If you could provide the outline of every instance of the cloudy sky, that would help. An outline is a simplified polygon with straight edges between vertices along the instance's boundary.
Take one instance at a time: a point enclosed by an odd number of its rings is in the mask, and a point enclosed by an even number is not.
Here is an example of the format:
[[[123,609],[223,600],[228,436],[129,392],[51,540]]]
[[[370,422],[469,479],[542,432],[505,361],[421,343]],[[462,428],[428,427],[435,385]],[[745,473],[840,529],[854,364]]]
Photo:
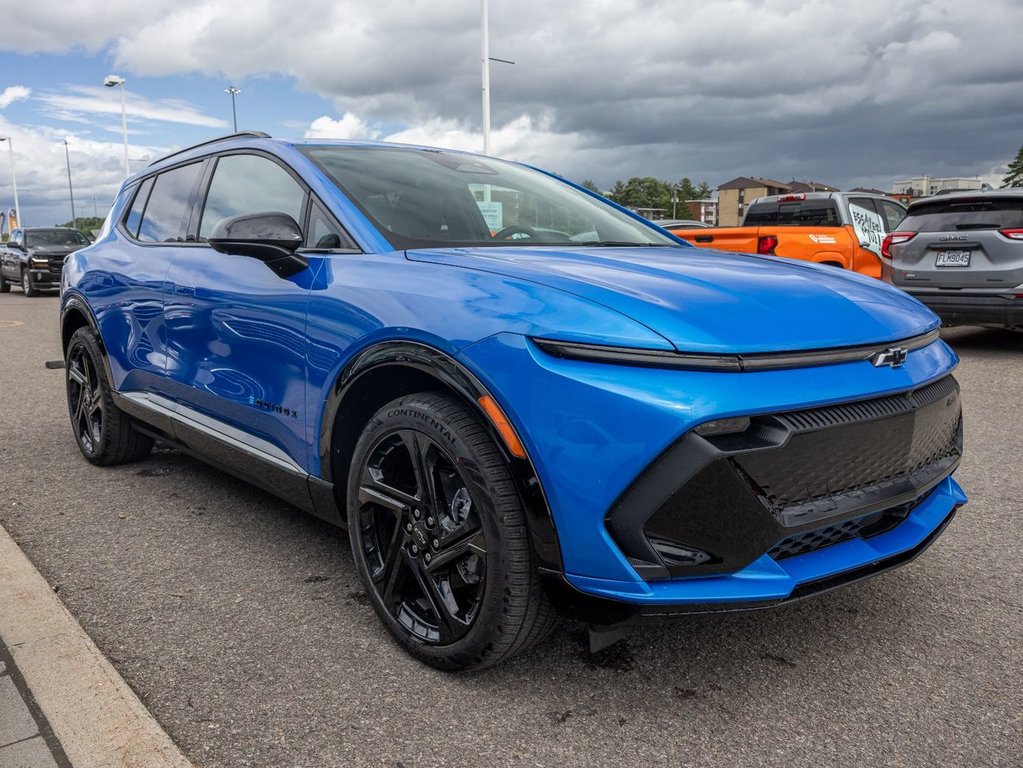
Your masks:
[[[707,180],[713,187],[739,175],[810,179],[837,185],[889,187],[893,180],[926,173],[935,176],[998,176],[1023,143],[1023,1],[784,0],[559,0],[491,0],[491,55],[517,62],[492,65],[493,154],[545,166],[577,180],[591,178],[606,189],[615,179],[638,175]],[[480,0],[305,0],[292,6],[269,0],[43,0],[31,3],[0,0],[0,17],[9,21],[0,40],[0,136],[12,136],[24,223],[47,224],[70,219],[63,141],[68,140],[78,215],[103,214],[124,173],[119,93],[101,84],[109,72],[125,77],[132,171],[164,152],[231,131],[229,85],[237,85],[239,127],[264,129],[272,135],[383,139],[480,150]],[[12,205],[7,143],[0,143],[0,206]]]

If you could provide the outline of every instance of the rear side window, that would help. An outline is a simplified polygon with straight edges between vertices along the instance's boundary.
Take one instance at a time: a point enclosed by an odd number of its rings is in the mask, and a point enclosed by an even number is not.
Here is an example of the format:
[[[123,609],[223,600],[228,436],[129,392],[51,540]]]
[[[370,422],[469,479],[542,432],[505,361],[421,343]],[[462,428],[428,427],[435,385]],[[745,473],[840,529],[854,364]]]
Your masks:
[[[124,221],[124,226],[127,232],[133,237],[138,237],[138,233],[146,203],[153,185],[153,177],[144,181],[138,188],[133,202]]]
[[[906,217],[900,225],[900,229],[918,232],[935,232],[1016,228],[1023,228],[1023,197],[1019,198],[997,198],[935,201],[913,206]]]
[[[780,203],[776,201],[757,202],[751,205],[744,220],[744,225],[836,227],[840,225],[837,206],[832,199],[812,199],[801,201]]]
[[[138,239],[145,242],[181,242],[191,209],[191,200],[198,181],[202,163],[193,163],[164,172],[157,176],[145,207],[138,234]]]
[[[302,221],[302,212],[306,194],[304,188],[281,166],[269,159],[254,155],[227,155],[219,158],[204,206],[199,233],[200,240],[206,240],[222,219],[239,215],[262,212],[281,212],[290,215],[297,223]]]

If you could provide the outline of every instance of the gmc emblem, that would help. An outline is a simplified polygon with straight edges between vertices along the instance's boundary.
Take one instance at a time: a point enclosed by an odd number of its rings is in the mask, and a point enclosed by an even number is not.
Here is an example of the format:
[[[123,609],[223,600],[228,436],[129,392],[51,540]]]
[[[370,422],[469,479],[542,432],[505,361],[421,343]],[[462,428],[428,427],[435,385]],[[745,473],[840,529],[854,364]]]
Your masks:
[[[967,240],[967,234],[944,234],[939,237],[939,241],[963,241]]]
[[[870,359],[874,367],[889,366],[894,368],[902,366],[907,358],[908,354],[908,350],[904,347],[890,347],[882,351],[876,353],[870,357]]]

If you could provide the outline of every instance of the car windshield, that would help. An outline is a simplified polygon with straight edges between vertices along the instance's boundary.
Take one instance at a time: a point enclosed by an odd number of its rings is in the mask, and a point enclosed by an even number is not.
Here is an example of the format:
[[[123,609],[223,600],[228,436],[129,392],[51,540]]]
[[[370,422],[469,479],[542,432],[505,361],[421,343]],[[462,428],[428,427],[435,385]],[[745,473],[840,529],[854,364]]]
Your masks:
[[[396,249],[508,245],[679,246],[678,242],[562,181],[535,170],[509,162],[453,152],[413,148],[309,146],[302,149],[365,214]]]
[[[90,242],[78,231],[67,229],[40,229],[25,232],[25,246],[53,246],[76,245],[86,245]]]

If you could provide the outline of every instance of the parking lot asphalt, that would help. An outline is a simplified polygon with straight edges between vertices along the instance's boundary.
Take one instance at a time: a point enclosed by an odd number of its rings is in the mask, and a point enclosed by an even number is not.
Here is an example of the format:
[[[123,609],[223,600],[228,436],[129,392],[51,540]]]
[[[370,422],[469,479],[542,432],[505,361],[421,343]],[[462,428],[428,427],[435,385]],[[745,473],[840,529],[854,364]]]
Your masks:
[[[792,606],[760,612],[702,617],[635,630],[626,640],[594,656],[584,650],[580,628],[566,625],[538,650],[495,669],[462,677],[433,671],[408,658],[384,635],[354,574],[346,535],[231,477],[164,446],[142,463],[102,470],[86,463],[73,443],[64,402],[63,372],[43,365],[60,357],[56,296],[26,299],[16,290],[0,296],[0,520],[153,715],[197,766],[585,766],[608,765],[723,766],[1021,766],[1023,753],[1023,469],[1019,418],[1023,412],[1023,334],[970,328],[944,333],[960,356],[967,450],[957,477],[972,499],[936,544],[916,562],[884,576]]]

